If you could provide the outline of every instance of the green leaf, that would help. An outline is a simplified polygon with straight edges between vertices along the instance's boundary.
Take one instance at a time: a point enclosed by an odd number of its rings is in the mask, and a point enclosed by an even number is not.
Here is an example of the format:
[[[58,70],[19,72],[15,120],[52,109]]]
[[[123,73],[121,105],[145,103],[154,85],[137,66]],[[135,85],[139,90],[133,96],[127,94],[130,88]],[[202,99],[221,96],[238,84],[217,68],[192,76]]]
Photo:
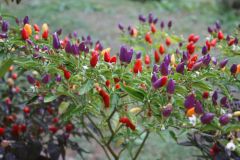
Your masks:
[[[3,77],[8,70],[8,69],[13,63],[13,59],[8,59],[4,61],[3,61],[0,67],[0,77]]]
[[[128,96],[130,96],[135,99],[139,101],[143,101],[145,96],[144,95],[143,91],[138,90],[128,86],[124,86],[121,82],[120,86],[121,84],[121,89],[122,89],[130,95]]]
[[[176,85],[175,88],[175,92],[181,95],[186,95],[188,92],[188,90],[186,89],[187,88],[181,85]]]
[[[79,93],[81,95],[83,95],[90,91],[93,87],[93,80],[89,80],[80,88]]]
[[[44,103],[48,103],[53,101],[58,98],[58,95],[48,95],[44,97]]]
[[[173,139],[173,141],[174,139],[176,143],[178,140],[177,141],[177,137],[175,133],[176,132],[174,132],[170,130],[169,133],[169,134]]]
[[[231,125],[230,124],[228,125],[223,128],[224,132],[228,133],[232,131],[234,131],[238,129],[240,129],[240,128],[239,124],[235,124]]]
[[[59,110],[58,109],[59,114],[65,113],[65,112],[70,104],[71,103],[67,102],[63,101],[59,106],[58,108]]]
[[[192,86],[194,88],[196,88],[202,91],[211,91],[212,90],[210,86],[206,83],[205,84],[203,80],[200,81],[193,81]]]

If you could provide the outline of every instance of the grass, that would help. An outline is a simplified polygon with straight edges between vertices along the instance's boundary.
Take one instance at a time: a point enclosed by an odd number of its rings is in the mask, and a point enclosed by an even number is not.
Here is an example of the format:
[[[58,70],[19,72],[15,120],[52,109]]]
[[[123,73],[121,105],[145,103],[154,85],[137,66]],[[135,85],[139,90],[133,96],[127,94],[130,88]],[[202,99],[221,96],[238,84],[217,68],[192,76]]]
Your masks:
[[[181,33],[186,36],[191,33],[196,33],[202,35],[207,35],[207,26],[211,25],[217,20],[222,21],[224,32],[230,32],[239,24],[238,17],[233,10],[226,10],[219,6],[216,1],[202,0],[162,0],[161,2],[149,0],[143,3],[142,2],[126,0],[50,0],[23,0],[23,2],[18,6],[14,4],[8,5],[1,3],[0,6],[0,13],[7,13],[22,18],[26,15],[30,16],[31,20],[35,23],[41,24],[45,22],[49,23],[51,30],[54,31],[59,28],[63,28],[63,34],[67,34],[73,31],[77,31],[81,35],[93,35],[94,40],[101,40],[106,46],[110,46],[114,48],[113,51],[117,52],[121,43],[118,38],[119,33],[116,25],[120,22],[126,26],[137,23],[137,17],[139,13],[147,15],[150,11],[156,15],[162,20],[166,21],[170,19],[175,23],[173,28],[177,33]],[[152,160],[180,160],[193,159],[192,154],[198,153],[195,149],[178,146],[175,143],[165,131],[163,135],[167,141],[163,141],[158,135],[152,135],[148,141],[146,146],[140,156],[141,160],[151,159]],[[97,150],[87,145],[88,149],[93,152]],[[86,159],[95,159],[90,155],[86,155]],[[88,144],[84,141],[79,139],[79,143],[84,144]],[[105,159],[101,155],[99,159]]]

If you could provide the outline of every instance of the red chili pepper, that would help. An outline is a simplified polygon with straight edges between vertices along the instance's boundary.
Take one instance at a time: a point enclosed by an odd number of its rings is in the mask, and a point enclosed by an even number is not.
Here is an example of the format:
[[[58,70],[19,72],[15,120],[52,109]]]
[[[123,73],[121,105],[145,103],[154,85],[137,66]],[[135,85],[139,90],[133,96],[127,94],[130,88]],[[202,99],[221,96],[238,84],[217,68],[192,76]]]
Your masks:
[[[56,118],[53,118],[52,122],[54,123],[58,123],[59,122],[59,118],[55,117]]]
[[[48,40],[48,30],[45,30],[42,35],[42,38],[46,40],[47,38]]]
[[[192,58],[189,60],[192,61],[196,62],[198,58],[198,55],[196,54],[194,54]]]
[[[40,30],[39,26],[36,24],[34,24],[34,30],[37,32],[41,31]]]
[[[50,127],[48,128],[50,132],[51,130],[52,134],[55,134],[58,130],[58,129],[55,125],[50,125],[52,126],[48,126]]]
[[[221,40],[224,38],[224,33],[223,35],[222,31],[219,31],[218,34],[218,39]]]
[[[24,40],[25,40],[29,39],[29,35],[27,31],[25,31],[27,30],[23,28],[21,32],[22,38]]]
[[[161,81],[160,87],[161,87],[167,84],[168,78],[167,76],[162,76]]]
[[[126,117],[122,117],[119,119],[119,123],[120,122],[124,124],[129,128],[134,131],[135,129],[136,131],[136,126],[129,120],[130,119]]]
[[[110,54],[109,52],[105,52],[104,55],[104,61],[106,62],[110,62],[111,59]]]
[[[156,27],[152,22],[151,27],[151,32],[154,33],[156,32]]]
[[[202,96],[205,100],[206,99],[209,97],[209,93],[210,92],[207,91],[203,92]]]
[[[189,61],[187,65],[189,71],[190,70],[191,70],[193,66],[195,63],[194,61]]]
[[[208,52],[211,48],[211,42],[207,40],[206,43],[206,45],[208,49]]]
[[[187,45],[187,49],[189,54],[193,54],[195,50],[195,46],[193,42],[191,42]]]
[[[108,88],[110,88],[110,80],[106,80],[106,82],[105,83]]]
[[[142,63],[141,59],[137,59],[134,65],[133,72],[134,70],[134,73],[142,72]]]
[[[63,70],[65,79],[68,80],[71,76],[71,72],[64,69]]]
[[[120,81],[120,79],[116,77],[114,78],[113,78],[115,83],[121,82]]]
[[[194,40],[195,35],[194,34],[190,34],[188,37],[188,42],[193,42]]]
[[[145,64],[148,65],[150,64],[150,57],[147,53],[145,56]]]
[[[150,32],[148,32],[147,34],[146,32],[145,39],[149,44],[152,44],[152,40],[150,34]]]
[[[98,53],[95,51],[93,51],[91,56],[90,63],[91,67],[95,67],[97,65],[98,61]]]
[[[231,39],[230,41],[229,39],[228,46],[232,46],[234,44],[235,40],[236,39]]]
[[[164,46],[165,45],[161,44],[160,43],[159,52],[161,55],[164,54],[165,50]]]
[[[12,76],[13,79],[16,80],[18,76],[17,73],[13,73]]]
[[[66,132],[70,133],[74,128],[74,125],[71,123],[69,123],[65,125],[65,128]]]
[[[0,128],[0,136],[3,136],[5,132],[5,128],[1,127]]]
[[[166,39],[166,42],[165,42],[167,46],[170,46],[171,44],[171,40],[168,36]]]
[[[26,124],[22,124],[18,127],[20,127],[20,131],[24,133],[25,132],[27,128]]]
[[[214,47],[216,46],[217,40],[216,38],[211,41],[211,46]]]
[[[116,89],[120,89],[120,84],[118,82],[115,86]]]
[[[154,52],[155,63],[159,63],[160,59],[160,57],[156,49]]]
[[[117,58],[118,57],[115,56],[111,57],[110,63],[111,62],[112,63],[116,63],[117,59]]]
[[[99,93],[103,100],[105,107],[105,108],[109,108],[110,106],[110,97],[108,93],[102,89],[100,87],[99,92]]]
[[[27,106],[26,105],[23,109],[23,110],[25,114],[29,114],[30,112],[30,108]]]
[[[13,136],[18,136],[20,132],[20,126],[17,124],[13,124],[11,132]]]

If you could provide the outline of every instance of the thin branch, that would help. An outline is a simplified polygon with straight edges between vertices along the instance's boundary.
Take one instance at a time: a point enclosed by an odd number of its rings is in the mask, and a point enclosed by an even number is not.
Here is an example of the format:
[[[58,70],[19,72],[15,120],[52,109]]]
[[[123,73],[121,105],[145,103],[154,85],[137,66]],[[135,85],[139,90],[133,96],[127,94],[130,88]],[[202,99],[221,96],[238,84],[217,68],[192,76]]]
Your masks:
[[[87,128],[89,127],[85,127],[87,131],[100,146],[101,146],[109,160],[111,160],[111,158],[108,153],[103,144],[100,142],[92,131]]]
[[[134,160],[136,160],[140,153],[148,137],[150,133],[147,129],[146,136],[144,138],[143,142],[142,142],[140,147],[138,149],[133,159]]]

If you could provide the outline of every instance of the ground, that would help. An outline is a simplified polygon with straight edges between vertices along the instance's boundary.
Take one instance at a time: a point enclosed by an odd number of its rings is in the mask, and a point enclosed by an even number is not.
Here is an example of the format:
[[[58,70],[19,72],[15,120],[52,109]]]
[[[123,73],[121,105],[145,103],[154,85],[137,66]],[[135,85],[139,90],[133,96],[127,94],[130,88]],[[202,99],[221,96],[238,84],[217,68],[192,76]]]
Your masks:
[[[23,0],[22,4],[18,6],[12,4],[8,6],[2,2],[0,2],[0,13],[15,15],[22,19],[27,14],[33,22],[40,24],[47,22],[53,32],[54,31],[63,27],[63,36],[73,31],[77,31],[79,35],[91,35],[96,40],[101,40],[105,46],[113,48],[113,52],[117,53],[121,43],[118,38],[119,32],[117,26],[119,22],[126,26],[137,23],[137,18],[140,13],[146,15],[150,12],[158,16],[160,20],[166,21],[171,20],[173,21],[173,30],[177,33],[181,33],[185,36],[191,33],[195,33],[203,36],[207,34],[207,27],[213,24],[216,20],[220,20],[222,22],[224,31],[232,32],[239,22],[239,18],[234,11],[226,8],[220,5],[220,0],[211,1],[207,0],[162,0],[160,4],[159,1],[149,0],[143,3],[136,0],[69,0]],[[171,139],[167,133],[162,133],[166,140],[165,141],[156,135],[152,135],[147,142],[147,144],[140,156],[139,160],[176,160],[190,160],[197,159],[192,156],[197,153],[196,149],[179,146]],[[78,139],[79,143],[92,153],[88,155],[85,155],[86,159],[95,160],[103,160],[104,156],[102,151],[98,146],[97,148],[95,143],[91,146],[84,140]],[[68,152],[68,159],[77,159],[74,153]]]

